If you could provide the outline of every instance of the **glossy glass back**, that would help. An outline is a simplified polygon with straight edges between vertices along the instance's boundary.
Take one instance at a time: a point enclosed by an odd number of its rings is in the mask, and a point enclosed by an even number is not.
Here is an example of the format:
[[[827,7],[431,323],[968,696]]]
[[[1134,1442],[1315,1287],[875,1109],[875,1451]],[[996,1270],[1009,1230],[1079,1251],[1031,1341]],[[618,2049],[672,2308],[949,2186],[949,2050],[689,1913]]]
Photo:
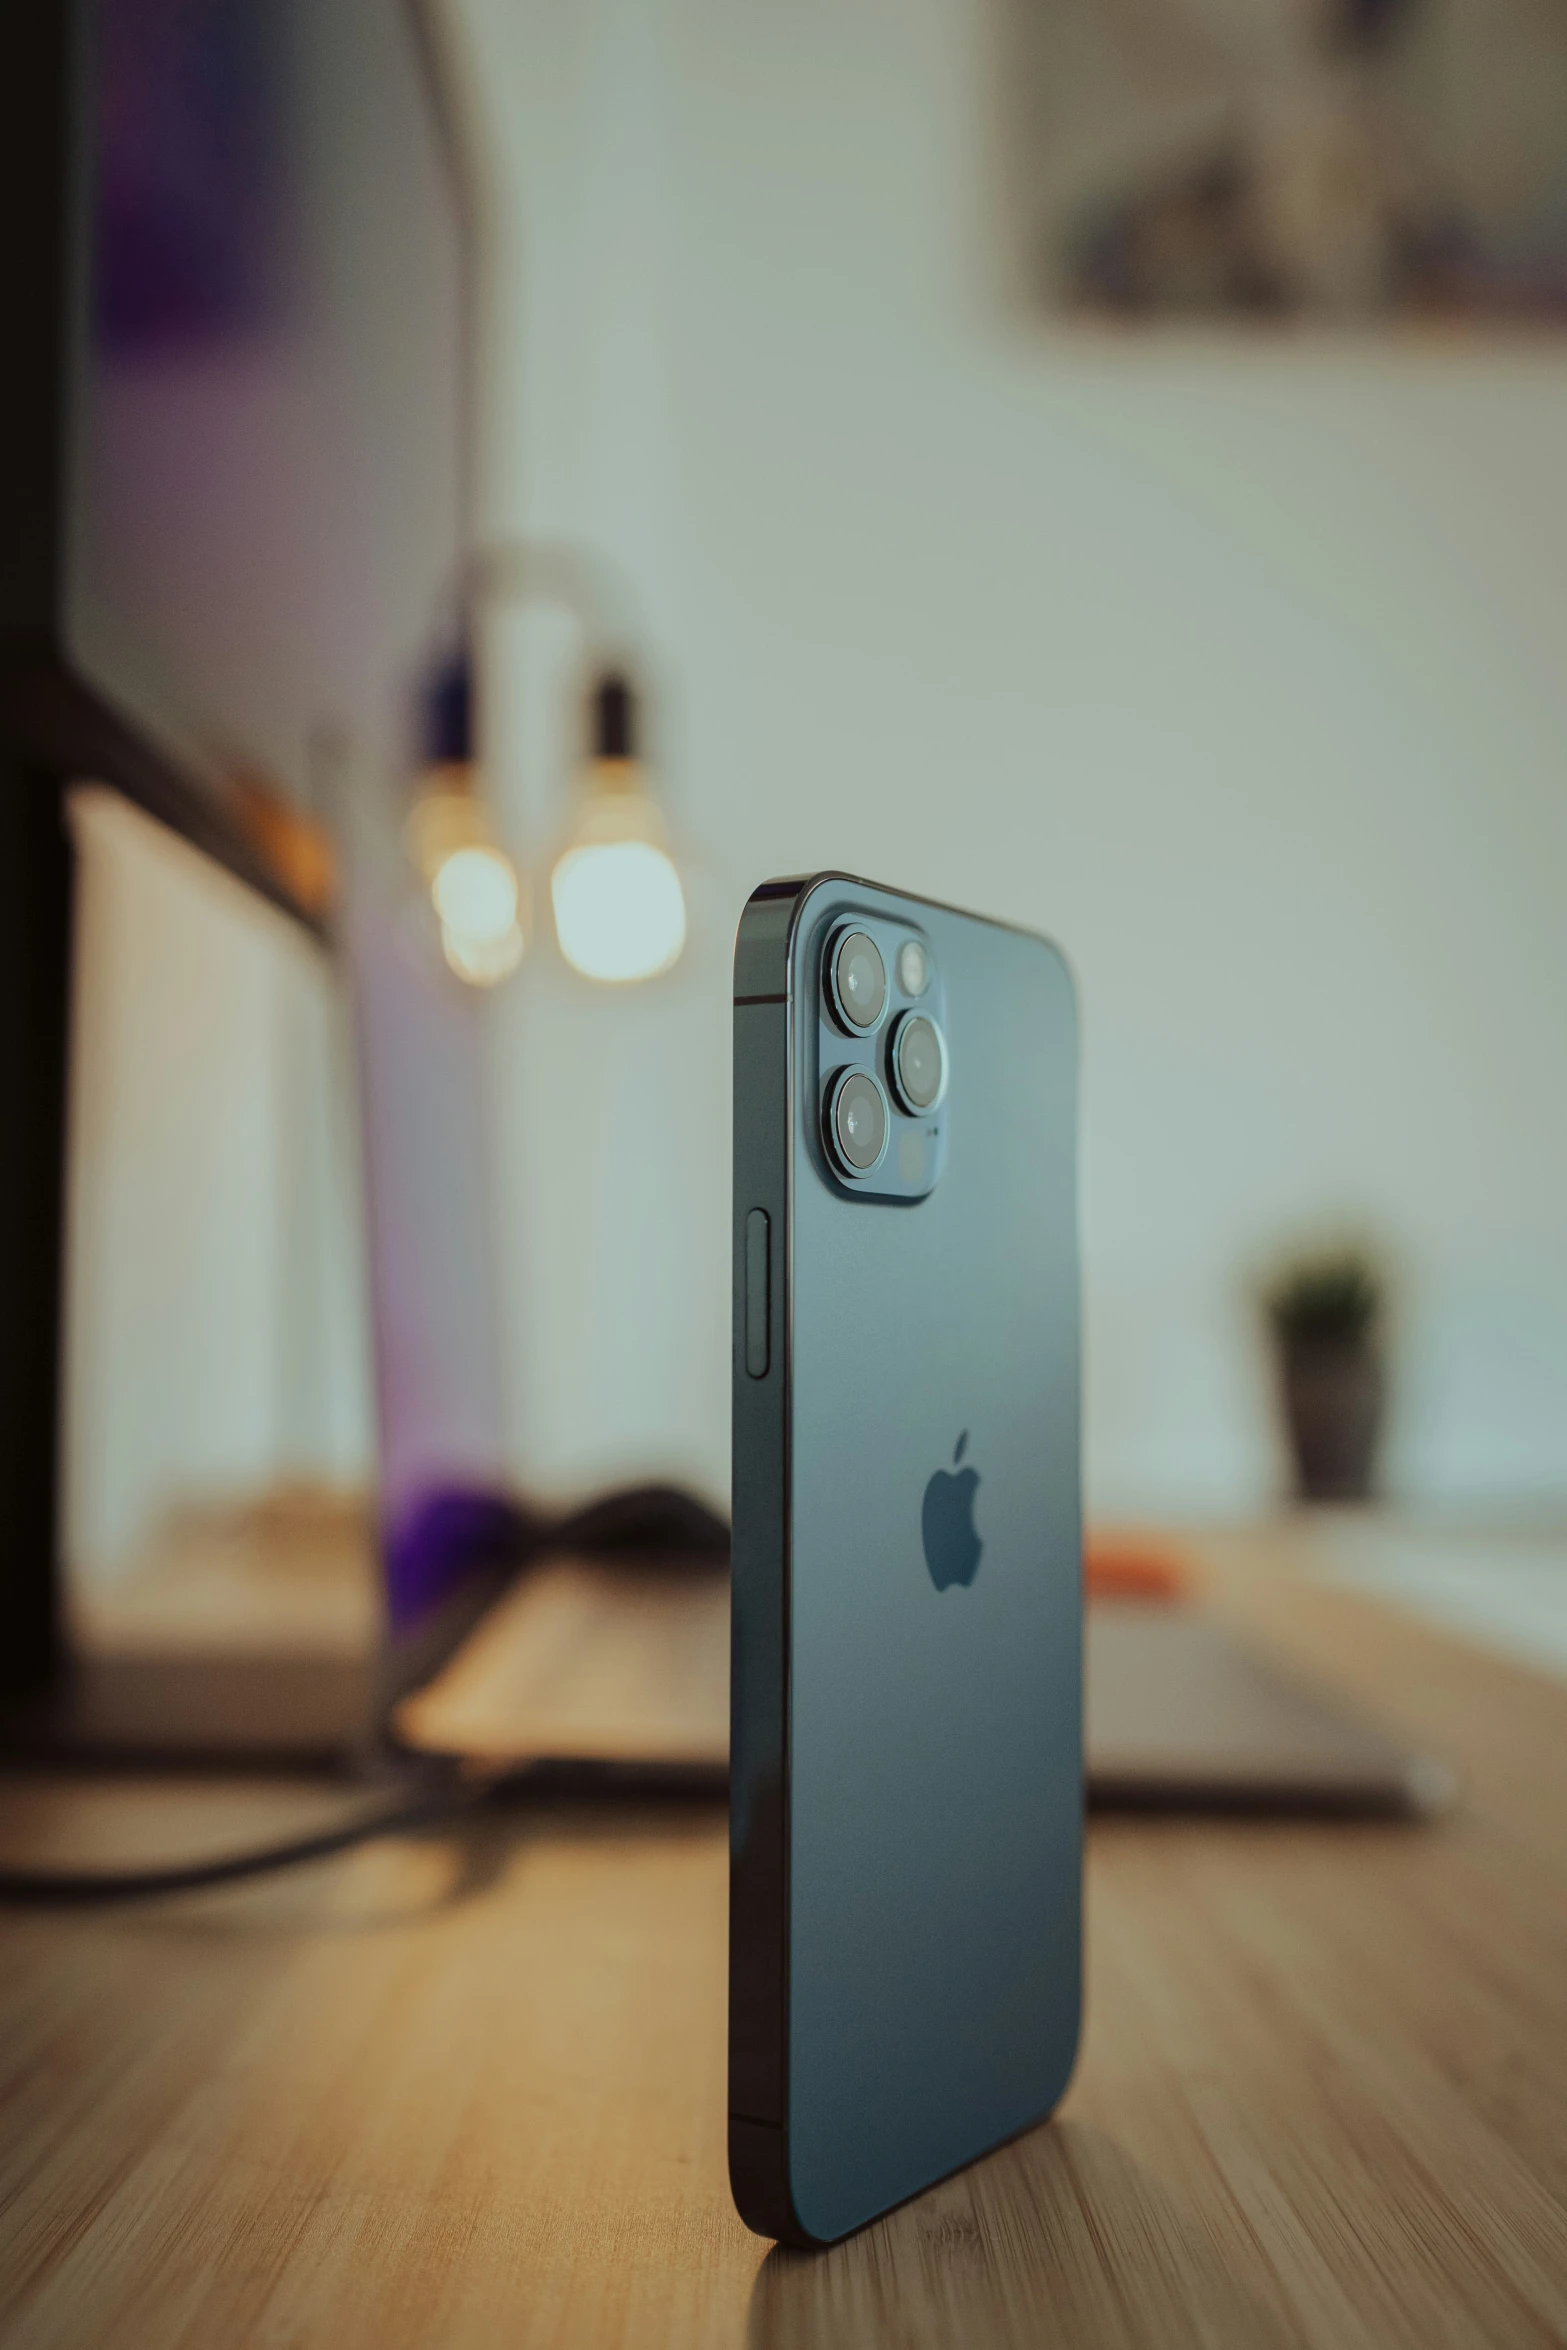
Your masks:
[[[811,888],[793,924],[788,967],[790,1072],[786,2139],[790,2199],[808,2234],[833,2238],[1049,2112],[1067,2082],[1076,2046],[1080,2002],[1081,1674],[1075,1000],[1064,958],[1039,937],[836,877]],[[826,1125],[840,1068],[851,1063],[881,1083],[890,1115],[885,1154],[864,1178],[846,1168]],[[849,924],[863,924],[881,950],[889,983],[883,1016],[867,1035],[837,1013],[828,952]],[[945,1048],[939,1101],[922,1115],[898,1091],[899,1022],[932,1010]],[[903,940],[926,958],[917,994],[898,984]]]

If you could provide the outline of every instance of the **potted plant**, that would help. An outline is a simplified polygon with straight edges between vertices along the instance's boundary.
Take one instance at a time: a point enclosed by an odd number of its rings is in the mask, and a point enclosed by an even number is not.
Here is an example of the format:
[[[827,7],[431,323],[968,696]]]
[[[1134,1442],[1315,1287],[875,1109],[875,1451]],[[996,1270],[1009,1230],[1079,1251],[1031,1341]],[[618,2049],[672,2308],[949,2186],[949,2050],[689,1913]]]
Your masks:
[[[1280,1395],[1299,1499],[1306,1501],[1360,1501],[1372,1497],[1385,1387],[1381,1346],[1387,1285],[1371,1253],[1353,1245],[1301,1256],[1283,1266],[1265,1289],[1263,1302],[1276,1349]]]

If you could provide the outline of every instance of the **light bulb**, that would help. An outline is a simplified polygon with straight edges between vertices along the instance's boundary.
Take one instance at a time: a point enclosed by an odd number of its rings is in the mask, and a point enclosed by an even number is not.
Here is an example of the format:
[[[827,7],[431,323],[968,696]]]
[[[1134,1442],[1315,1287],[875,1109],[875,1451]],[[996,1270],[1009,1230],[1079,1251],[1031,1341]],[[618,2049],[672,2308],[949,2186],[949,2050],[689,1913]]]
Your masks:
[[[568,962],[586,977],[609,982],[627,982],[650,978],[674,965],[686,939],[686,909],[681,884],[673,863],[662,848],[643,838],[589,841],[567,849],[556,865],[550,884],[559,945]]]
[[[525,947],[522,898],[516,867],[494,841],[490,815],[478,788],[480,772],[475,759],[472,659],[465,636],[447,658],[431,669],[424,682],[421,699],[424,764],[419,793],[406,819],[405,840],[410,857],[426,883],[438,918],[443,955],[450,969],[469,985],[492,986],[507,977],[520,963]]]
[[[687,927],[685,901],[678,873],[667,850],[665,828],[637,755],[637,697],[628,677],[611,667],[598,673],[589,699],[591,754],[581,787],[571,840],[554,868],[550,885],[558,939],[565,960],[586,977],[614,984],[652,978],[674,965],[684,946]]]
[[[518,878],[509,858],[493,845],[471,843],[454,849],[435,869],[431,882],[431,895],[440,921],[442,948],[448,965],[457,976],[473,986],[494,986],[518,967],[524,951]]]
[[[517,924],[519,896],[516,872],[503,852],[491,846],[470,845],[453,851],[439,866],[431,883],[432,897],[443,927],[465,942],[479,946],[504,938]]]

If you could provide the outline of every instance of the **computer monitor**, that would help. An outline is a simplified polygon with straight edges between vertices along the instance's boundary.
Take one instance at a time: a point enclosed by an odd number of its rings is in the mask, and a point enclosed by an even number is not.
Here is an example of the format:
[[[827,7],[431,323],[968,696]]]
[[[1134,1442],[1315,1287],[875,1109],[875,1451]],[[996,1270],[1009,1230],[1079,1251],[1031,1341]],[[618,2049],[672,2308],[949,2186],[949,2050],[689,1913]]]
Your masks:
[[[220,854],[235,854],[236,787],[255,780],[308,802],[325,745],[384,767],[403,757],[406,695],[452,586],[464,525],[464,219],[426,26],[411,0],[43,0],[10,16],[4,56],[7,284],[14,287],[4,382],[0,623],[10,721],[52,758],[116,785]]]
[[[394,821],[415,688],[449,624],[465,538],[467,225],[434,49],[415,0],[37,0],[0,23],[0,238],[8,303],[6,365],[0,372],[0,1064],[7,1069],[8,1148],[0,1157],[0,1512],[0,1675],[21,1690],[44,1681],[60,1658],[61,1266],[68,1184],[67,1069],[80,878],[66,795],[82,783],[111,789],[326,943],[335,919],[299,827],[349,791],[374,824]]]

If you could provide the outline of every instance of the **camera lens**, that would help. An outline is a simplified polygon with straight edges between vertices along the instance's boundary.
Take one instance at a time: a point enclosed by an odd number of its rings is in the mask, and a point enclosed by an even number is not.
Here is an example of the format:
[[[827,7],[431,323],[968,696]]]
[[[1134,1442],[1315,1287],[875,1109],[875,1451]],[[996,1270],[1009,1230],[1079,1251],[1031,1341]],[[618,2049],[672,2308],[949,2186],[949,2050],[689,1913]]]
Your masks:
[[[844,935],[834,949],[831,967],[833,1004],[848,1027],[863,1031],[873,1028],[881,1016],[886,1000],[886,972],[881,953],[872,939],[863,932],[852,931]]]
[[[899,1022],[894,1036],[890,1064],[894,1082],[901,1104],[914,1115],[923,1116],[933,1109],[941,1098],[946,1080],[946,1056],[942,1036],[934,1022],[922,1014],[908,1014]]]
[[[849,1172],[862,1175],[874,1168],[882,1157],[886,1144],[889,1121],[887,1104],[880,1085],[864,1071],[845,1072],[831,1093],[827,1126],[829,1140],[836,1157]]]

